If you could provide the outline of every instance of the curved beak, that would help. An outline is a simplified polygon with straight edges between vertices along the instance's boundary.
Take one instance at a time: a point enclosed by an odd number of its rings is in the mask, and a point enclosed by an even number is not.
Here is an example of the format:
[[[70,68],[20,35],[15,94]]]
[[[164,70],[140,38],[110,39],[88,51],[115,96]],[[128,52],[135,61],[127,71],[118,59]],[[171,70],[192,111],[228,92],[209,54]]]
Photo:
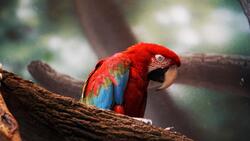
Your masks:
[[[173,84],[177,76],[178,69],[177,71],[178,64],[174,64],[169,67],[165,68],[159,68],[150,72],[148,76],[149,79],[155,81],[160,82],[163,84],[156,90],[160,90],[168,88],[171,84]]]
[[[172,85],[177,76],[177,66],[175,65],[171,65],[173,66],[170,66],[168,70],[164,73],[164,80],[162,84],[158,89],[159,90],[165,89],[169,87],[171,85]]]

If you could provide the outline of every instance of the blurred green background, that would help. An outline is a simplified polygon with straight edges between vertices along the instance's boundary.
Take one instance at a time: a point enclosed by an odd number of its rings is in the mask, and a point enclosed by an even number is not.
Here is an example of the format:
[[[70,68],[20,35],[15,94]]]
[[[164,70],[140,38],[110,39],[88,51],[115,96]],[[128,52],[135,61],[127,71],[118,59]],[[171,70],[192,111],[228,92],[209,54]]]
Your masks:
[[[14,72],[28,79],[32,79],[28,73],[26,67],[31,60],[43,60],[59,71],[70,75],[80,79],[85,79],[97,61],[98,57],[93,50],[85,37],[75,13],[74,5],[71,1],[63,0],[0,0],[0,61],[6,69]],[[238,1],[234,0],[140,0],[118,0],[116,1],[122,10],[133,32],[139,41],[158,43],[165,45],[174,50],[179,54],[194,53],[214,53],[223,54],[250,55],[250,32],[248,22]],[[189,112],[192,118],[201,130],[202,134],[196,135],[202,140],[207,141],[224,140],[222,141],[237,140],[249,140],[250,136],[250,102],[249,98],[241,97],[210,90],[183,85],[174,85],[168,90],[170,96],[179,107]]]

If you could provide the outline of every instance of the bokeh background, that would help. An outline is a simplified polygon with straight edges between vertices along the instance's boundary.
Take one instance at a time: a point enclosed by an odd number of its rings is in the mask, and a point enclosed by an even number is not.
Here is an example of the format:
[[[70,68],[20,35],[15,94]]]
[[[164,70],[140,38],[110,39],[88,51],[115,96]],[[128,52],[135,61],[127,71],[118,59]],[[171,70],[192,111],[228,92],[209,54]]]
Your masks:
[[[100,57],[95,51],[86,37],[79,21],[79,16],[76,11],[76,7],[73,1],[61,0],[0,0],[0,61],[6,69],[14,72],[22,76],[27,79],[32,79],[25,67],[33,60],[43,60],[60,72],[65,73],[80,79],[84,80]],[[130,28],[138,41],[158,43],[167,46],[175,51],[179,54],[196,53],[207,53],[228,54],[250,56],[250,35],[249,24],[240,4],[237,0],[203,0],[199,1],[195,0],[116,0],[114,2],[123,15]],[[167,90],[168,95],[159,96],[159,94],[149,95],[149,101],[147,108],[146,117],[153,119],[153,123],[158,126],[164,127],[173,126],[176,130],[181,132],[194,139],[205,141],[213,141],[217,140],[226,141],[243,140],[247,141],[250,137],[250,98],[238,96],[228,92],[222,92],[209,89],[177,84],[175,84]],[[165,103],[155,103],[151,101],[160,100]]]

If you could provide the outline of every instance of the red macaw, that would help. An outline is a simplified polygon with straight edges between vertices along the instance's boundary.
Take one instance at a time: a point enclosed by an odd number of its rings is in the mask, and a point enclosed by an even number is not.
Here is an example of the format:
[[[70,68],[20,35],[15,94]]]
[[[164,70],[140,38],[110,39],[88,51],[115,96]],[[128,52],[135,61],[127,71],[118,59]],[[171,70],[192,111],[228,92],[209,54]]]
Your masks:
[[[147,43],[139,43],[130,47],[126,50],[104,59],[100,60],[97,64],[95,68],[90,74],[84,85],[82,93],[81,102],[87,104],[94,105],[99,108],[111,110],[121,114],[125,114],[134,117],[143,117],[145,111],[147,95],[147,89],[150,79],[156,81],[163,82],[162,86],[158,89],[163,89],[171,85],[176,77],[177,73],[177,69],[180,65],[180,59],[174,52],[167,48],[163,46],[155,44]]]

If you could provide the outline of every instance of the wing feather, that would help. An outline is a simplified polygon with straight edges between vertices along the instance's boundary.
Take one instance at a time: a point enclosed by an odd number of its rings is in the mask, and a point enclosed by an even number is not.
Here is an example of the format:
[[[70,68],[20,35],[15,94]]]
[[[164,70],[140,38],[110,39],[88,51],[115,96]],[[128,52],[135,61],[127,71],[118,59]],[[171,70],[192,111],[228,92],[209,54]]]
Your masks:
[[[81,102],[92,105],[94,105],[99,108],[106,109],[112,109],[113,105],[122,105],[123,103],[124,92],[126,88],[129,77],[130,63],[129,59],[123,58],[112,58],[101,62],[102,63],[98,63],[98,67],[96,67],[87,80],[83,93],[82,97]]]

